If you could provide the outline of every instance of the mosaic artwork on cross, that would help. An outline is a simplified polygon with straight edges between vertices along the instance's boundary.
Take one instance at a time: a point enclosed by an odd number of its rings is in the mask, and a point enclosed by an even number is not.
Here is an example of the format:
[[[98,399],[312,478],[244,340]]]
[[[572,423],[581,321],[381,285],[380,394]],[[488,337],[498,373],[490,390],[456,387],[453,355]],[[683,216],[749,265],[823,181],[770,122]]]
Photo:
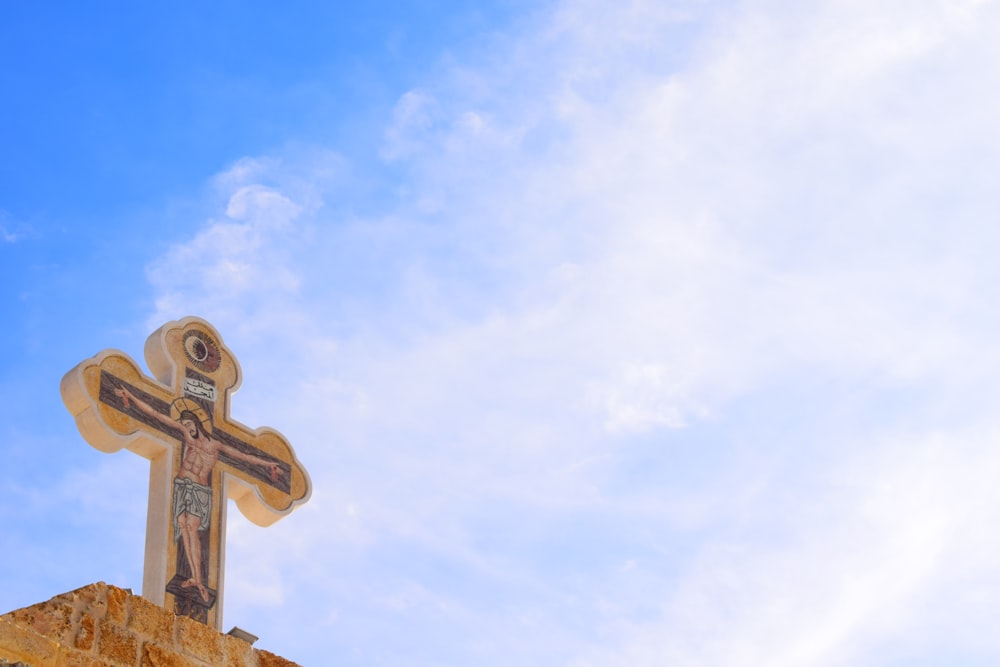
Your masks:
[[[309,499],[312,487],[308,476],[287,440],[275,430],[265,427],[251,429],[229,418],[229,398],[241,384],[241,368],[214,328],[201,318],[189,317],[165,324],[147,339],[144,355],[154,378],[147,377],[133,360],[118,350],[105,350],[67,373],[61,384],[61,394],[83,437],[95,448],[110,453],[126,448],[150,460],[149,498],[142,597],[221,630],[227,497],[233,499],[245,517],[260,525],[270,525]]]

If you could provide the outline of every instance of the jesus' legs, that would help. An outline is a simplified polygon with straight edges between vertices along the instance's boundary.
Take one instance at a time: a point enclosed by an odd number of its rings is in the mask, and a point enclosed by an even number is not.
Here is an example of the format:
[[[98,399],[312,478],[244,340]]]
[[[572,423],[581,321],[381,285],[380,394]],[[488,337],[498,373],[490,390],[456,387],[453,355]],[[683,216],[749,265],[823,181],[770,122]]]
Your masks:
[[[178,522],[190,570],[192,574],[191,578],[181,584],[185,588],[195,586],[206,603],[209,599],[209,593],[202,580],[202,560],[200,526],[202,520],[198,517],[185,512],[178,517]]]

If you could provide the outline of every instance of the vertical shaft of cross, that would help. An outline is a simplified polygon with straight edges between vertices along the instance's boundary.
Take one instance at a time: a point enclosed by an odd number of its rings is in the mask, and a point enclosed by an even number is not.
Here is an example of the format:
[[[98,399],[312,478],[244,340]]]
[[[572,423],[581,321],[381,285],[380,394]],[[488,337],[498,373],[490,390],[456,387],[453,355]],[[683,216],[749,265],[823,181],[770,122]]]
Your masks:
[[[150,459],[149,484],[142,592],[143,597],[160,606],[164,606],[167,568],[166,557],[168,544],[170,508],[169,481],[172,473],[173,463],[172,449],[164,448],[160,454]]]

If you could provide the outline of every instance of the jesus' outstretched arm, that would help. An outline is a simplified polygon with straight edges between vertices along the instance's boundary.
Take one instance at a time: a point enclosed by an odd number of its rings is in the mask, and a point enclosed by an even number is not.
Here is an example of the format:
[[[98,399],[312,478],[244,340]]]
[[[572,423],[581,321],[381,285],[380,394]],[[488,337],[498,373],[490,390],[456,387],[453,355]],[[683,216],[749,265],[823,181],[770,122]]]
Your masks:
[[[268,460],[263,458],[246,453],[236,448],[226,444],[222,444],[221,448],[228,456],[245,461],[252,464],[261,466],[267,469],[272,481],[277,481],[281,474],[281,468],[277,462]]]
[[[121,398],[126,408],[131,404],[135,406],[139,411],[152,418],[169,428],[177,428],[177,422],[157,411],[143,401],[137,398],[131,391],[126,388],[117,388],[113,392]]]

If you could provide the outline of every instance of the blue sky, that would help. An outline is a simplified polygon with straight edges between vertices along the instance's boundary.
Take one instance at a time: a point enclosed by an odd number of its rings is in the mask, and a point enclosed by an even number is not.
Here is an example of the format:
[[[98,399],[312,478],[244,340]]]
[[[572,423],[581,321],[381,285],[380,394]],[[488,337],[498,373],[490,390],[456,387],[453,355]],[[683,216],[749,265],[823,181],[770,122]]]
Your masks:
[[[6,467],[0,607],[14,609],[97,580],[140,589],[148,463],[131,454],[103,455],[83,442],[57,394],[62,374],[102,349],[117,348],[139,359],[146,336],[166,321],[194,314],[212,321],[241,362],[245,380],[233,403],[234,418],[285,432],[313,477],[312,501],[270,529],[258,528],[230,510],[225,621],[261,635],[260,645],[306,665],[822,666],[996,664],[1000,651],[992,621],[1000,611],[998,348],[997,266],[1000,147],[1000,6],[987,0],[759,2],[510,2],[493,3],[299,3],[278,13],[265,3],[162,6],[8,4],[1,11],[0,267],[5,320],[0,378]]]

